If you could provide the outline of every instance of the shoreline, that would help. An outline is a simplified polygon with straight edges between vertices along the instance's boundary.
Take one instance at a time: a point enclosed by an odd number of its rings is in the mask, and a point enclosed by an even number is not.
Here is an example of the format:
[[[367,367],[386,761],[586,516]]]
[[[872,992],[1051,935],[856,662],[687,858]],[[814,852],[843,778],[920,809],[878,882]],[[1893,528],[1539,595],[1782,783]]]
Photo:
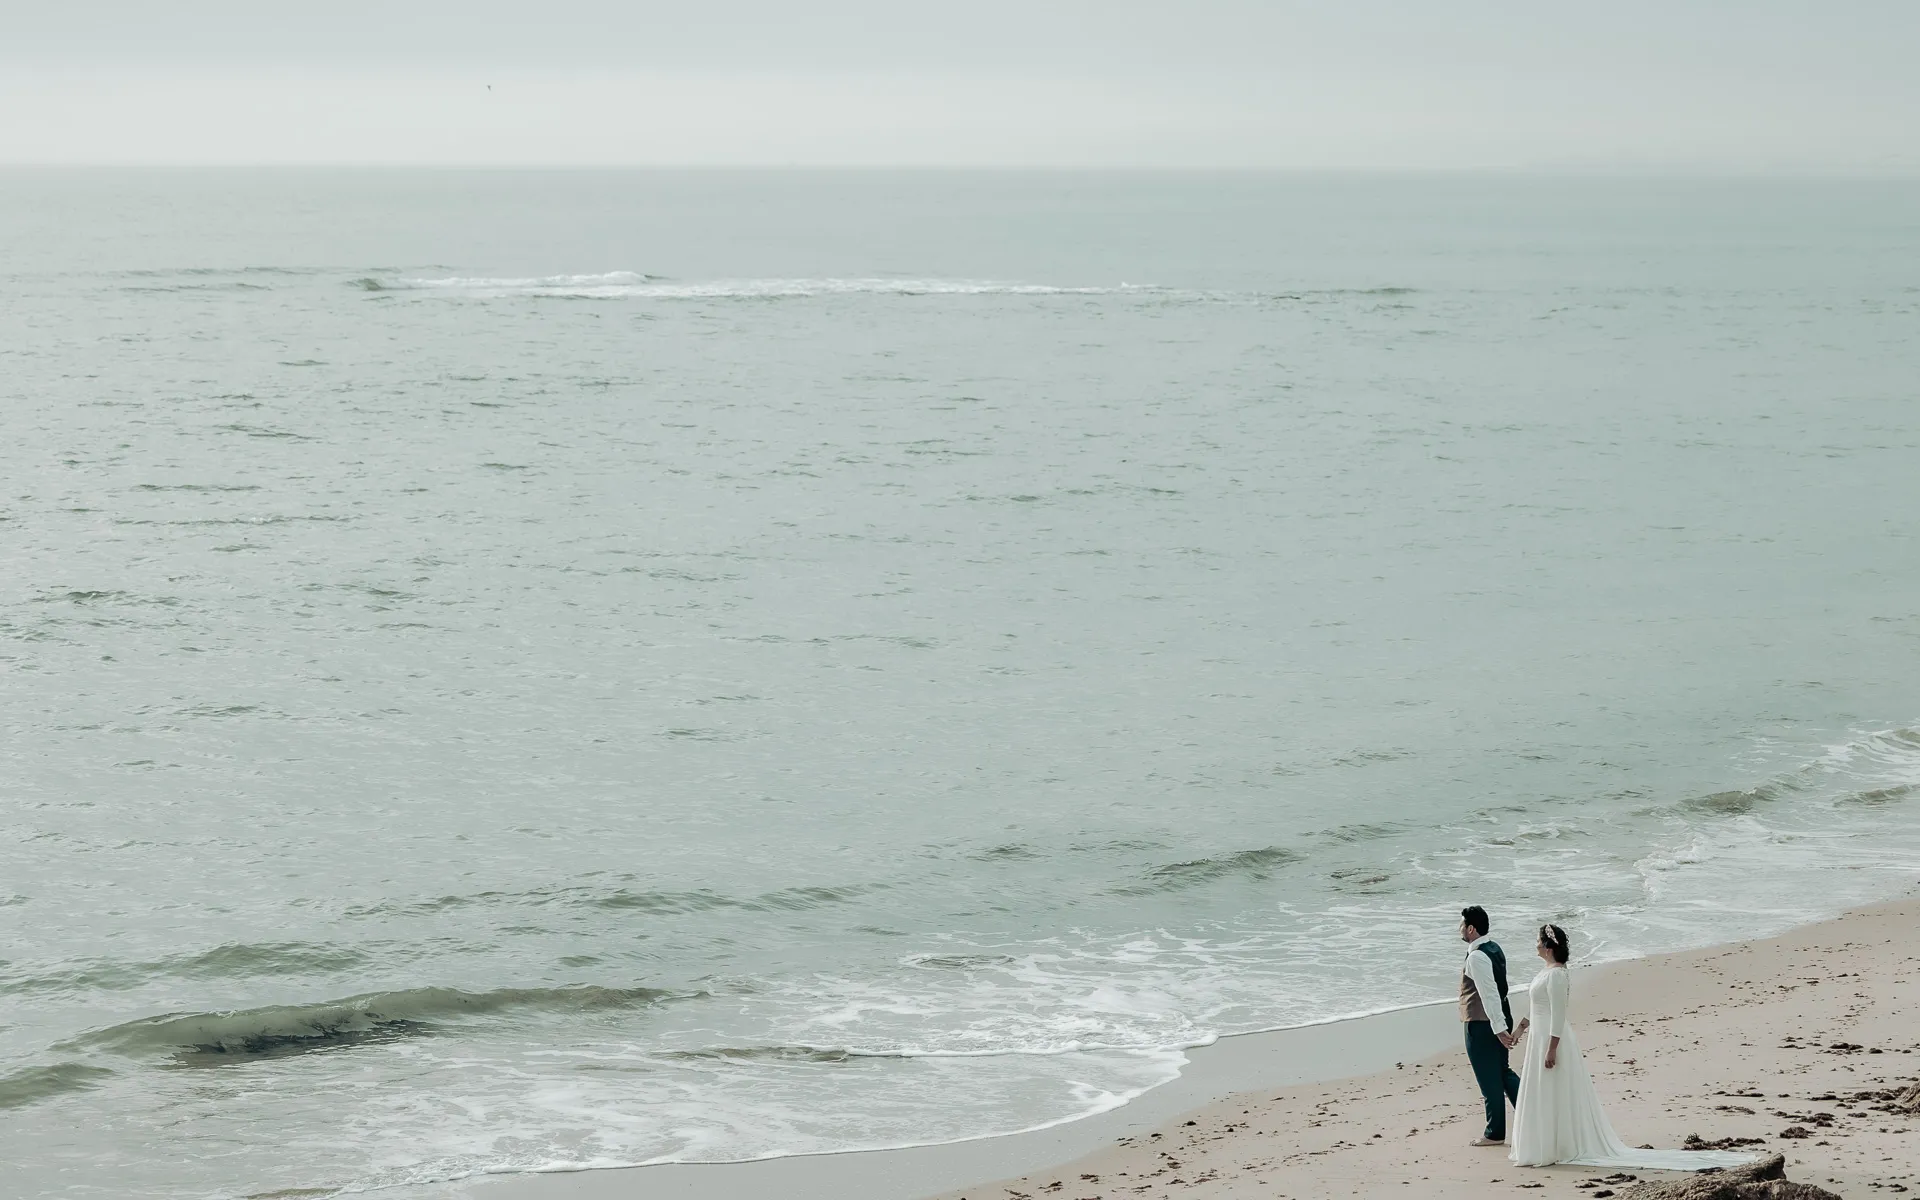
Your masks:
[[[761,1194],[770,1188],[789,1200],[905,1200],[1071,1160],[1222,1096],[1282,1084],[1300,1084],[1352,1074],[1349,1064],[1362,1061],[1377,1070],[1427,1055],[1459,1034],[1454,1000],[1444,1000],[1277,1030],[1225,1036],[1185,1051],[1188,1061],[1177,1077],[1106,1110],[1021,1131],[896,1147],[815,1152],[730,1162],[668,1163],[610,1168],[478,1176],[400,1194],[480,1200],[587,1200],[635,1194],[643,1175],[646,1195],[700,1199]]]
[[[1364,1187],[1386,1166],[1340,1148],[1300,1149],[1329,1124],[1322,1108],[1336,1091],[1344,1104],[1380,1110],[1362,1120],[1385,1121],[1396,1096],[1418,1091],[1436,1108],[1456,1110],[1443,1124],[1469,1120],[1478,1103],[1460,1051],[1453,1000],[1267,1032],[1231,1035],[1191,1050],[1179,1077],[1103,1112],[1022,1132],[889,1149],[838,1151],[726,1163],[678,1163],[577,1171],[488,1175],[403,1191],[403,1195],[464,1200],[598,1200],[639,1195],[721,1200],[773,1192],[797,1200],[916,1200],[937,1195],[971,1199],[1057,1193],[1075,1176],[1146,1178],[1148,1173],[1120,1170],[1111,1161],[1149,1153],[1127,1141],[1192,1146],[1201,1126],[1225,1128],[1212,1142],[1266,1155],[1276,1177],[1259,1179],[1260,1195],[1371,1194],[1347,1190],[1321,1168],[1351,1159]],[[1826,960],[1866,930],[1898,929],[1911,947],[1920,928],[1920,897],[1906,897],[1858,908],[1769,937],[1598,964],[1578,970],[1576,1012],[1596,1078],[1621,1134],[1637,1144],[1647,1100],[1610,1077],[1609,1047],[1623,1021],[1730,1018],[1726,996],[1701,989],[1711,963],[1750,958],[1748,975],[1772,977],[1798,956],[1824,962],[1823,971],[1861,977]],[[1464,1172],[1462,1196],[1484,1190],[1494,1176],[1519,1172],[1501,1154],[1469,1153],[1465,1143],[1476,1128],[1422,1153],[1424,1195],[1454,1194],[1440,1175],[1450,1162]],[[1920,1011],[1910,1002],[1915,971],[1910,959],[1904,963],[1905,984],[1883,963],[1894,1023],[1907,1039],[1894,1049],[1901,1069],[1920,1076]],[[1316,1105],[1315,1120],[1269,1120],[1270,1134],[1253,1135],[1221,1106],[1252,1116],[1256,1105]],[[1155,1195],[1237,1195],[1218,1170],[1210,1180],[1128,1186]],[[1758,1111],[1721,1113],[1709,1104],[1698,1131],[1707,1139],[1755,1134],[1718,1128],[1729,1120],[1751,1124]],[[1728,1073],[1736,1064],[1707,1068],[1704,1060],[1754,1044],[1729,1023],[1726,1044],[1693,1054],[1695,1079],[1703,1068]],[[1822,975],[1801,969],[1796,984],[1774,984],[1789,1001]],[[1298,1169],[1310,1165],[1320,1190],[1294,1191]],[[1582,1174],[1578,1167],[1526,1172],[1535,1181]],[[1821,1013],[1798,1013],[1808,1038],[1817,1037]],[[1515,964],[1515,997],[1523,999],[1527,967]],[[1756,977],[1725,986],[1754,993],[1762,981]],[[1623,1064],[1636,1081],[1646,1073],[1636,1057]],[[1288,1147],[1313,1164],[1285,1162]],[[1687,1129],[1656,1142],[1676,1146]],[[1635,1011],[1649,997],[1660,1013]],[[1728,1078],[1721,1090],[1752,1083]]]

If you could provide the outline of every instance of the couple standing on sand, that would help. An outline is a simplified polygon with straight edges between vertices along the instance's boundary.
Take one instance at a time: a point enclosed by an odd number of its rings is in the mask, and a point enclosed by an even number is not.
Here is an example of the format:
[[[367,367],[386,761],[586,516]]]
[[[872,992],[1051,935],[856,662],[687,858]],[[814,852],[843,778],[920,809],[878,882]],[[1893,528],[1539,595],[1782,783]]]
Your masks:
[[[1605,1114],[1568,1020],[1571,992],[1567,965],[1571,953],[1567,933],[1557,925],[1541,925],[1535,950],[1545,964],[1528,989],[1530,1013],[1515,1027],[1509,1002],[1505,953],[1489,935],[1490,921],[1482,906],[1464,908],[1459,935],[1468,945],[1460,983],[1460,1011],[1468,1057],[1486,1104],[1486,1126],[1474,1146],[1505,1145],[1507,1102],[1514,1104],[1514,1127],[1509,1159],[1526,1167],[1562,1163],[1596,1167],[1694,1171],[1747,1164],[1753,1156],[1733,1152],[1631,1149],[1617,1136]],[[1517,1074],[1509,1066],[1509,1052],[1533,1026],[1539,1035],[1526,1040],[1521,1073]]]

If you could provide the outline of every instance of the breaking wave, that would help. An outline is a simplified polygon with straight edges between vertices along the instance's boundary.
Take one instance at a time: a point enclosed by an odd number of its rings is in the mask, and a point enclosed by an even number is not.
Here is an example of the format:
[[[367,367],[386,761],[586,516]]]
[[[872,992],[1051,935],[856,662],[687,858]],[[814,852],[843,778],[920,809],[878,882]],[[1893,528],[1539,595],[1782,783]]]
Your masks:
[[[1749,788],[1720,791],[1683,801],[1682,809],[1729,816],[1748,815],[1798,795],[1827,795],[1834,803],[1876,805],[1900,800],[1920,788],[1920,730],[1897,728],[1870,733],[1829,748],[1824,755],[1777,774]]]
[[[609,890],[578,887],[537,888],[519,892],[490,891],[465,895],[453,894],[416,902],[391,902],[347,908],[344,915],[355,917],[419,916],[469,907],[523,905],[533,907],[556,905],[624,911],[647,916],[674,916],[727,909],[751,912],[794,912],[849,902],[890,885],[877,883],[834,886],[799,886],[748,897],[731,896],[709,890],[634,890],[623,888]]]
[[[338,971],[361,966],[369,960],[366,953],[346,947],[291,943],[283,944],[226,944],[198,954],[176,955],[142,963],[92,959],[67,970],[12,978],[0,977],[0,994],[81,992],[89,990],[125,990],[139,987],[158,977],[194,979],[229,978]]]
[[[1120,894],[1131,895],[1186,889],[1229,879],[1260,881],[1269,879],[1273,870],[1303,860],[1300,853],[1280,846],[1246,850],[1225,856],[1172,863],[1153,868],[1143,882],[1116,889]]]
[[[109,1069],[77,1063],[60,1063],[22,1070],[0,1078],[0,1111],[20,1107],[60,1094],[90,1089],[112,1074]]]

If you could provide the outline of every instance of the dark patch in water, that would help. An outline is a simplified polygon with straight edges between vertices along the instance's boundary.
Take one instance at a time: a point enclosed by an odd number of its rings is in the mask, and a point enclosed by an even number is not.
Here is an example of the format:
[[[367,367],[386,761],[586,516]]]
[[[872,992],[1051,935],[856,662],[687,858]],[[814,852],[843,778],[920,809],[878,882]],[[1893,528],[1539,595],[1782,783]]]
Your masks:
[[[214,1068],[248,1062],[334,1052],[404,1040],[429,1034],[432,1030],[425,1023],[406,1020],[394,1020],[380,1023],[370,1028],[317,1029],[311,1032],[284,1034],[267,1034],[182,1048],[175,1051],[170,1058],[174,1065],[191,1068]]]
[[[194,492],[211,493],[248,492],[261,490],[258,485],[185,484],[174,485],[140,484],[133,490],[149,492]]]
[[[1726,815],[1742,815],[1752,811],[1763,802],[1774,798],[1773,790],[1763,785],[1754,789],[1724,791],[1693,799],[1686,802],[1688,808]]]
[[[246,715],[264,711],[258,706],[250,705],[217,706],[213,705],[201,705],[176,711],[176,715],[190,717],[221,717]]]
[[[942,969],[965,970],[987,967],[1011,966],[1016,960],[1010,956],[998,954],[961,954],[957,955],[928,955],[914,956],[906,960],[909,964],[919,967]]]
[[[302,441],[313,440],[305,435],[290,431],[249,425],[241,423],[227,423],[214,426],[217,431],[243,434],[249,437],[267,439],[282,439]]]
[[[800,1046],[764,1046],[760,1047],[721,1047],[706,1049],[663,1052],[659,1057],[677,1061],[724,1061],[811,1064],[843,1064],[864,1059],[899,1059],[907,1056],[896,1054],[869,1054],[837,1048],[820,1048]]]
[[[1022,844],[1009,843],[988,848],[969,855],[970,860],[986,862],[1017,860],[1021,861],[1038,859],[1045,856]]]
[[[1380,750],[1357,750],[1329,760],[1329,766],[1348,767],[1363,766],[1381,762],[1387,762],[1412,757],[1410,752],[1399,750],[1384,749]]]
[[[1392,836],[1405,830],[1409,826],[1400,822],[1383,822],[1381,823],[1367,823],[1338,827],[1324,831],[1322,835],[1334,841],[1344,843],[1354,843],[1375,840]]]
[[[1344,892],[1368,895],[1384,894],[1393,890],[1389,885],[1392,878],[1391,873],[1383,869],[1370,867],[1357,867],[1331,872],[1330,877],[1334,882],[1335,889]]]
[[[434,1034],[449,1024],[480,1017],[547,1014],[644,1008],[672,1000],[696,998],[706,993],[672,993],[660,989],[588,987],[504,989],[476,993],[447,988],[423,988],[368,994],[308,1005],[272,1006],[244,1011],[165,1014],[83,1034],[58,1047],[100,1049],[131,1055],[164,1053],[177,1065],[192,1067],[223,1066],[314,1052],[325,1052]]]

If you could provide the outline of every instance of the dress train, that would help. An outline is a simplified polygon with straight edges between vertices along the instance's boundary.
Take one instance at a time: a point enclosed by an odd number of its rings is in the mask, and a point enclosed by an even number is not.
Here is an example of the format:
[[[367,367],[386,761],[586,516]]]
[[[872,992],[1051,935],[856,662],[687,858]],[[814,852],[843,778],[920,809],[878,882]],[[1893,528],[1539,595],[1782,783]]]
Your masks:
[[[1611,1127],[1585,1064],[1578,1040],[1569,1023],[1570,986],[1567,969],[1560,965],[1543,969],[1528,988],[1532,1022],[1525,1046],[1509,1156],[1515,1164],[1530,1166],[1569,1164],[1601,1168],[1682,1171],[1741,1166],[1754,1161],[1754,1155],[1729,1151],[1648,1150],[1628,1147]],[[1546,1048],[1555,1035],[1560,1039],[1553,1070],[1544,1068]]]

